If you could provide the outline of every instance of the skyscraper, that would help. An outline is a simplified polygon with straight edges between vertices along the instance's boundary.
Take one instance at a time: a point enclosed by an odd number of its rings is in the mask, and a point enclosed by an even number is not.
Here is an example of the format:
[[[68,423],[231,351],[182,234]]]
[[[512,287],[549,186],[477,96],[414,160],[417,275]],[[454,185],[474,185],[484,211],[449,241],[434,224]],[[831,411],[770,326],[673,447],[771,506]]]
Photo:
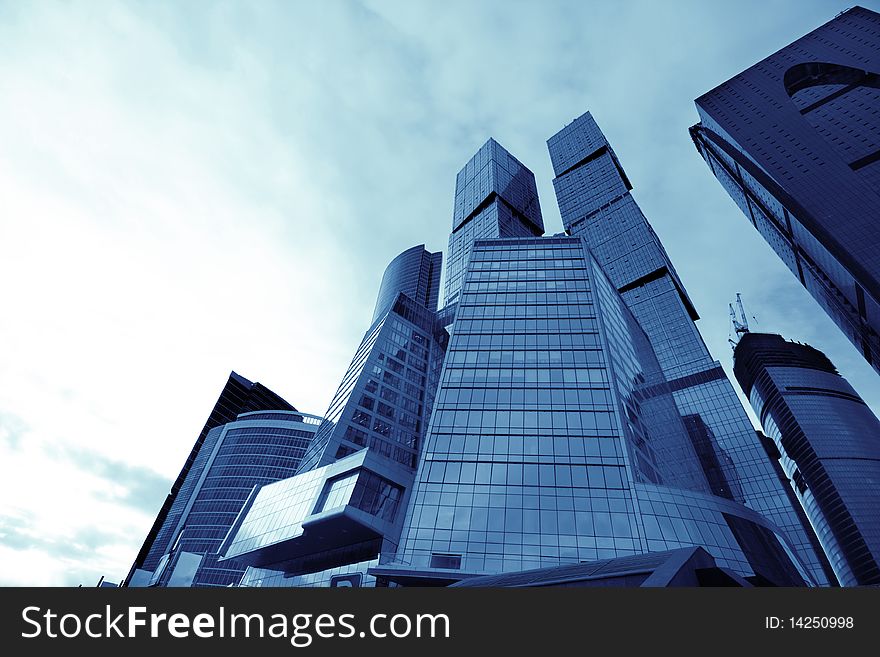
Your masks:
[[[588,111],[548,140],[548,145],[555,174],[554,187],[566,232],[583,238],[600,266],[639,323],[652,346],[700,460],[713,487],[713,493],[743,503],[777,524],[792,540],[818,582],[828,583],[813,541],[806,532],[770,464],[746,414],[719,362],[712,358],[696,326],[697,312],[659,239],[629,191],[633,188],[609,142]]]
[[[880,422],[864,402],[823,353],[807,345],[788,341],[779,335],[745,332],[734,347],[735,375],[777,451],[776,455],[818,536],[839,581],[844,586],[879,584],[880,579]]]
[[[429,431],[397,555],[370,572],[396,584],[448,583],[473,576],[633,555],[701,544],[736,572],[790,585],[801,581],[786,552],[786,539],[759,515],[737,503],[712,494],[648,339],[579,237],[476,240],[473,245]]]
[[[528,237],[544,235],[544,228],[534,174],[494,140],[490,138],[457,174],[452,231],[449,240],[445,285],[444,306],[448,307],[456,302],[468,264],[471,248],[475,238]]]
[[[267,410],[296,411],[294,407],[275,393],[259,383],[252,382],[232,371],[205,424],[197,438],[182,468],[162,506],[123,584],[128,585],[137,571],[142,571],[140,579],[154,571],[161,557],[166,554],[171,546],[171,533],[176,520],[168,520],[168,515],[189,472],[200,452],[202,446],[210,430],[223,424],[233,421],[239,414],[251,411]]]
[[[753,581],[795,585],[812,578],[788,532],[734,498],[745,485],[715,435],[729,436],[718,417],[735,416],[729,398],[747,421],[730,385],[713,399],[686,407],[701,429],[696,435],[683,418],[675,394],[719,377],[705,375],[707,355],[683,352],[676,343],[653,343],[583,235],[545,237],[532,173],[490,139],[458,174],[444,309],[431,314],[400,293],[392,309],[369,330],[297,475],[254,491],[219,550],[227,558],[251,565],[242,585],[317,585],[446,584],[474,576],[629,556],[698,545],[705,547],[721,566]],[[425,422],[410,465],[380,453],[386,436],[374,428],[396,408],[378,409],[389,382],[421,360],[428,368]],[[437,350],[412,354],[410,330],[437,344]],[[785,498],[766,460],[752,459],[774,477],[766,489]],[[382,331],[392,321],[405,342],[391,344]],[[665,283],[677,290],[669,259]],[[660,354],[678,378],[669,383]],[[761,447],[749,425],[750,448]],[[690,331],[699,337],[686,310]],[[389,437],[400,427],[388,425]]]
[[[695,100],[701,122],[689,129],[695,145],[715,175],[751,223],[872,366],[880,373],[880,214],[880,77],[880,14],[856,6]]]
[[[431,307],[432,299],[436,302],[440,259],[419,246],[403,252],[390,263],[381,282],[374,318],[349,366],[299,470],[305,472],[328,464],[366,447],[411,473],[417,465],[424,429],[431,412],[437,376],[449,334],[435,322],[436,306]]]

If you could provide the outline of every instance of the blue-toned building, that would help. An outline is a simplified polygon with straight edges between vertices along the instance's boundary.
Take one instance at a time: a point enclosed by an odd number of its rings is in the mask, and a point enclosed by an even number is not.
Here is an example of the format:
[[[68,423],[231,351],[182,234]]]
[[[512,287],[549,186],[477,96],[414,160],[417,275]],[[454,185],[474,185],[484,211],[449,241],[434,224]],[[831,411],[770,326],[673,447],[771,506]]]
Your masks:
[[[718,567],[752,583],[792,585],[821,582],[797,540],[777,519],[789,520],[776,497],[788,501],[772,466],[752,452],[761,448],[730,385],[704,347],[692,320],[697,316],[661,246],[631,199],[624,199],[628,213],[606,215],[604,241],[584,232],[545,238],[533,174],[492,139],[479,150],[458,175],[443,309],[433,313],[403,292],[367,332],[296,476],[253,491],[220,549],[225,558],[249,565],[242,586],[321,586],[444,585],[474,577],[589,561],[635,558],[644,553],[702,546]],[[586,177],[574,144],[584,133],[571,130],[572,139],[555,139],[574,159],[558,171],[557,181],[575,196],[590,197],[599,183]],[[418,432],[391,421],[407,410],[404,402],[420,400],[418,385],[424,385]],[[610,257],[635,243],[640,245],[635,261],[651,261],[634,276]],[[608,152],[618,181],[625,177],[603,138],[596,161]],[[749,506],[760,489],[770,498]],[[659,331],[667,314],[679,322]],[[770,479],[762,490],[756,482],[768,472]]]
[[[166,518],[168,550],[159,559],[146,584],[150,586],[196,586],[201,587],[238,585],[246,566],[230,561],[218,563],[218,548],[247,500],[254,489],[293,476],[322,418],[293,411],[272,410],[242,413],[234,421],[215,427],[209,431],[192,465]]]
[[[723,565],[745,576],[787,585],[803,583],[785,535],[764,518],[739,503],[713,495],[649,340],[580,237],[483,239],[474,241],[427,439],[397,555],[369,570],[374,576],[401,585],[444,584],[475,576],[615,558],[702,544]]]
[[[553,182],[566,233],[583,238],[592,254],[645,333],[655,353],[700,460],[713,487],[712,493],[744,504],[779,526],[794,544],[818,583],[829,583],[822,555],[816,552],[814,537],[804,528],[771,465],[734,390],[718,361],[711,356],[696,326],[698,314],[661,243],[631,194],[632,186],[613,149],[588,111],[547,141],[556,178]]]
[[[856,6],[696,99],[700,122],[690,129],[693,142],[713,173],[750,222],[871,365],[880,373],[880,158],[880,14]]]
[[[507,237],[530,237],[543,235],[544,229],[534,174],[493,139],[489,139],[459,172],[456,179],[452,232],[449,239],[444,296],[444,306],[449,307],[456,302],[468,264],[471,247],[475,239]]]
[[[364,336],[330,404],[313,442],[303,460],[298,472],[305,472],[334,462],[366,447],[410,473],[417,467],[419,452],[436,390],[436,382],[449,334],[437,321],[436,308],[429,307],[431,298],[436,300],[439,265],[436,256],[420,246],[404,252],[389,265],[383,277],[376,308],[378,314]],[[433,275],[425,277],[402,263],[413,263],[417,260],[432,262]]]
[[[775,454],[822,545],[840,585],[880,585],[880,421],[823,353],[807,345],[788,341],[779,335],[745,332],[734,349],[734,373],[776,449]]]
[[[265,410],[296,411],[294,407],[281,397],[260,383],[251,381],[235,372],[231,372],[204,426],[195,441],[191,450],[160,509],[131,568],[121,586],[142,585],[148,582],[163,556],[168,554],[174,540],[173,535],[178,519],[173,515],[169,518],[172,508],[181,509],[182,505],[177,501],[180,491],[201,451],[208,434],[212,429],[234,420],[242,413]]]
[[[381,282],[372,321],[375,322],[390,310],[398,294],[402,292],[416,303],[433,312],[437,310],[442,263],[442,252],[432,253],[426,250],[423,244],[406,250],[393,259],[386,269]]]

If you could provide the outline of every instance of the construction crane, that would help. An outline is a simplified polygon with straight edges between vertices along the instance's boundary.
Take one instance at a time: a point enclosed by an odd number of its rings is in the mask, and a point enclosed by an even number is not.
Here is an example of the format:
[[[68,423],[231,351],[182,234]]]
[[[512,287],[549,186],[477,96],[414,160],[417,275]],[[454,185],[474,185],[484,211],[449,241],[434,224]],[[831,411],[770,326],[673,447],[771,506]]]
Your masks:
[[[742,305],[741,294],[737,292],[736,299],[736,303],[739,314],[739,318],[733,304],[729,304],[729,313],[733,330],[734,330],[736,338],[728,340],[734,348],[743,334],[749,332],[748,320]]]

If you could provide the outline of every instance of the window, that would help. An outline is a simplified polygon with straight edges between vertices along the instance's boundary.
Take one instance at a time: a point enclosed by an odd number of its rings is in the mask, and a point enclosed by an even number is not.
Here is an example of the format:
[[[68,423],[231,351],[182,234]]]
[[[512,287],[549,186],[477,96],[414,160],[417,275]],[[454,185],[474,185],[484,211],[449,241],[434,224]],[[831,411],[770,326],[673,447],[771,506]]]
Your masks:
[[[351,496],[350,504],[359,509],[389,522],[393,522],[402,492],[401,487],[367,470],[361,470],[358,477],[357,483]]]
[[[430,567],[434,568],[449,569],[459,569],[461,566],[461,555],[451,554],[438,554],[436,553],[431,555]]]
[[[323,491],[315,508],[315,514],[326,510],[333,509],[347,504],[357,481],[357,472],[346,474],[327,482]]]

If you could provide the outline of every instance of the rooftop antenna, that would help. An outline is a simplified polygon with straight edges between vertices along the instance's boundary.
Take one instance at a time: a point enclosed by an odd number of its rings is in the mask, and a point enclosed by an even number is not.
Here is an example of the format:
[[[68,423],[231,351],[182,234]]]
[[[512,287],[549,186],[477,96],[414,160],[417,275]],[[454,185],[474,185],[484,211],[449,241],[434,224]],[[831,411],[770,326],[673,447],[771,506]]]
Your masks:
[[[735,339],[728,339],[733,348],[736,346],[743,335],[749,332],[748,320],[741,301],[741,294],[737,292],[736,299],[736,311],[733,304],[729,304],[729,313],[731,322],[735,335]]]

